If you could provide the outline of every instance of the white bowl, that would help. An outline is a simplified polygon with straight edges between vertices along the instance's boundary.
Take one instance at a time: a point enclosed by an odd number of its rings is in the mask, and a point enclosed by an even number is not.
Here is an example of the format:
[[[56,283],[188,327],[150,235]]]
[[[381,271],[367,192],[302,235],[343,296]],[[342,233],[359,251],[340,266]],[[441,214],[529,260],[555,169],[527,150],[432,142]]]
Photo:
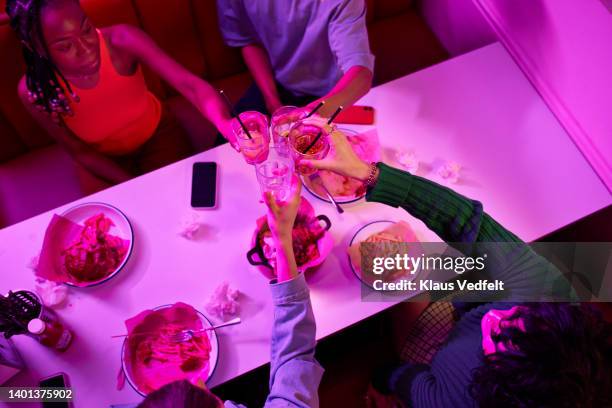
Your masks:
[[[131,255],[134,244],[134,236],[133,229],[126,215],[114,206],[103,203],[94,202],[90,203],[84,203],[70,208],[60,215],[79,225],[84,225],[85,221],[91,217],[96,215],[102,213],[112,221],[114,225],[110,229],[109,233],[129,241],[129,246],[125,257],[121,263],[111,274],[100,280],[81,285],[77,285],[70,282],[65,282],[65,284],[76,287],[90,287],[99,285],[111,279],[121,271],[127,263]]]

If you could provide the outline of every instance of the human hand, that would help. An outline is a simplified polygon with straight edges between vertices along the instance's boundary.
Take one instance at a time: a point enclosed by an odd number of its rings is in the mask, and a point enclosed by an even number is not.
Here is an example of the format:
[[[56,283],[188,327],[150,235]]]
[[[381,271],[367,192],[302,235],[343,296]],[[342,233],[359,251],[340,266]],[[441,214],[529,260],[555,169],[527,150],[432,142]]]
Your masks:
[[[269,227],[274,238],[279,241],[291,240],[293,227],[301,199],[301,189],[302,185],[299,177],[293,174],[291,193],[290,197],[285,201],[278,201],[271,192],[264,193],[264,201],[268,208],[267,218]]]
[[[301,160],[300,165],[313,169],[322,170],[328,170],[345,176],[354,178],[365,182],[369,178],[371,170],[370,165],[357,156],[346,136],[342,132],[327,124],[323,118],[309,118],[304,122],[314,124],[323,127],[329,134],[331,149],[327,156],[323,159],[319,160]]]
[[[237,142],[236,136],[233,128],[240,126],[236,118],[233,118],[228,120],[223,121],[218,127],[219,131],[230,144],[237,152],[240,152],[240,148]]]

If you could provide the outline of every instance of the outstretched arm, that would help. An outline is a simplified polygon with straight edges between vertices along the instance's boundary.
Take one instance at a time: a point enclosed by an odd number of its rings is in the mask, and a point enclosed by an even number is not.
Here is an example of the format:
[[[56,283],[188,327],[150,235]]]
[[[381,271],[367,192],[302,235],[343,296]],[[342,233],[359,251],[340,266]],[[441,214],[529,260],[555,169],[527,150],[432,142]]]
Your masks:
[[[274,308],[274,321],[272,333],[270,391],[265,407],[283,406],[308,407],[318,406],[318,387],[324,370],[314,358],[316,340],[316,326],[308,289],[303,274],[298,274],[292,243],[292,234],[293,226],[301,198],[300,194],[301,186],[299,180],[295,177],[293,194],[288,202],[277,202],[269,192],[264,196],[268,209],[268,223],[276,246],[277,278],[271,285]]]
[[[343,74],[331,91],[318,100],[309,105],[309,109],[315,107],[321,100],[325,100],[326,104],[319,112],[322,116],[329,117],[340,106],[347,107],[352,105],[370,90],[374,67],[374,57],[370,52],[367,28],[365,19],[366,7],[363,0],[342,0],[337,6],[329,18],[328,39],[330,47],[336,58],[337,63]]]
[[[363,162],[353,151],[346,137],[340,131],[331,131],[331,139],[334,149],[325,159],[317,161],[302,161],[301,164],[318,169],[325,169],[364,181],[374,174],[375,184],[369,187],[366,199],[396,207],[402,207],[413,216],[421,220],[444,241],[451,244],[463,243],[456,248],[473,256],[488,256],[485,270],[490,278],[502,280],[513,301],[537,301],[552,297],[568,300],[575,298],[568,282],[556,267],[530,249],[528,245],[484,212],[482,204],[436,183],[381,163],[373,168],[371,164]]]
[[[164,52],[148,35],[138,28],[128,25],[114,26],[109,39],[112,45],[134,56],[140,62],[148,66],[199,109],[203,116],[210,120],[224,136],[228,140],[232,142],[234,138],[231,126],[231,118],[228,108],[221,97],[210,84],[189,71]]]
[[[347,107],[352,105],[370,90],[372,79],[372,71],[366,67],[360,66],[353,66],[346,72],[330,92],[324,96],[307,105],[309,110],[313,109],[322,101],[326,102],[319,112],[320,116],[328,117],[332,115],[339,106]]]

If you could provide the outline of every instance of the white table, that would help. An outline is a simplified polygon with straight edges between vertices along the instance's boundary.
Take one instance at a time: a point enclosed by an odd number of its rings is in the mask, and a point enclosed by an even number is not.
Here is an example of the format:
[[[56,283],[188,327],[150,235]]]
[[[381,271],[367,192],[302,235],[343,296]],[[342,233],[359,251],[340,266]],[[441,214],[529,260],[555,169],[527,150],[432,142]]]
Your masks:
[[[125,212],[135,227],[135,250],[126,270],[106,285],[86,290],[71,290],[70,305],[59,313],[74,330],[77,338],[66,354],[54,354],[23,335],[14,339],[30,370],[12,380],[11,385],[22,385],[58,371],[67,372],[76,391],[75,407],[104,407],[110,404],[140,401],[140,397],[127,384],[123,391],[116,390],[121,340],[111,340],[108,336],[125,332],[123,321],[144,309],[181,300],[200,308],[217,285],[227,279],[250,299],[244,304],[243,324],[220,332],[220,362],[212,380],[213,387],[268,362],[272,314],[267,282],[245,261],[256,219],[264,213],[263,204],[258,203],[259,189],[251,167],[225,145],[78,201],[102,201],[116,206]],[[393,165],[395,148],[414,149],[423,164],[418,174],[436,179],[435,168],[446,159],[463,164],[462,180],[453,188],[484,203],[485,210],[524,239],[530,241],[612,203],[609,193],[501,45],[495,44],[373,89],[361,102],[377,108],[377,131],[383,147],[383,158]],[[310,282],[320,339],[388,308],[392,304],[361,302],[359,283],[352,275],[346,261],[345,245],[362,224],[378,219],[409,220],[423,240],[435,240],[433,234],[401,210],[363,201],[346,206],[347,212],[339,217],[331,206],[306,194],[317,211],[329,215],[337,247]],[[76,204],[72,203],[0,231],[0,292],[33,286],[33,274],[26,266],[40,248],[46,226],[53,214]],[[217,161],[220,172],[219,209],[201,212],[205,223],[206,235],[193,243],[176,235],[180,220],[192,211],[189,207],[191,167],[195,161]]]

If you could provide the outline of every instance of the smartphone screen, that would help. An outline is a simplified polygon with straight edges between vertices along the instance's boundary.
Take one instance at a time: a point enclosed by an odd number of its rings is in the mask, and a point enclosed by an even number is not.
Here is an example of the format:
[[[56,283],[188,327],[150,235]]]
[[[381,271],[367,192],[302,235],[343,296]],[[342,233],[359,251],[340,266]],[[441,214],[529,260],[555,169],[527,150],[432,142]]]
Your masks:
[[[40,387],[67,387],[67,381],[64,374],[58,374],[44,379],[39,382]],[[42,402],[42,408],[70,408],[71,406],[69,402]]]
[[[194,208],[214,208],[216,204],[217,176],[217,164],[213,162],[196,162],[193,166],[191,201],[191,206]]]

